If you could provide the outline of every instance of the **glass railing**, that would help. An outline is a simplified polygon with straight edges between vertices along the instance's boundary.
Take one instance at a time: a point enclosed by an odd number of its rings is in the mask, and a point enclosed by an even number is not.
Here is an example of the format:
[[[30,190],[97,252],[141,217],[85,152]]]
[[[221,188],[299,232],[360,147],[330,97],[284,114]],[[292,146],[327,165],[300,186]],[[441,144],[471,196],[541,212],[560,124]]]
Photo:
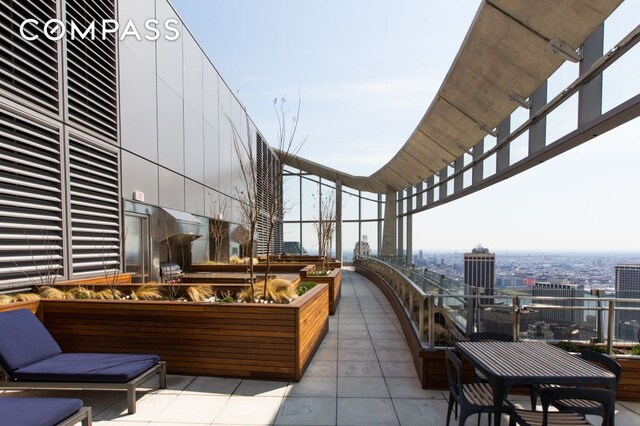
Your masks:
[[[363,268],[379,276],[393,291],[410,319],[417,337],[425,348],[434,348],[440,346],[451,346],[455,341],[465,339],[471,333],[481,331],[500,332],[514,336],[516,340],[543,340],[548,341],[600,345],[605,352],[612,353],[614,347],[629,347],[639,342],[640,336],[640,312],[640,299],[586,296],[582,297],[550,296],[548,290],[545,295],[503,294],[481,295],[479,289],[440,274],[405,265],[402,258],[396,257],[374,258],[357,258],[354,263],[357,268]]]

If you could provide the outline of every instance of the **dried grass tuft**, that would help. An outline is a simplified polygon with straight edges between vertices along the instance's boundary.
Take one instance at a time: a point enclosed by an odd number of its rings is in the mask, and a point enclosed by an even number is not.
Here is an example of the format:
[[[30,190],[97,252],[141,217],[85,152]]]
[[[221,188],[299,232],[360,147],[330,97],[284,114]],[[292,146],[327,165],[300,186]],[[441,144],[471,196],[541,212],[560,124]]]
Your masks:
[[[68,293],[58,288],[47,286],[43,286],[45,287],[41,287],[40,297],[44,299],[67,299],[72,298]]]
[[[150,284],[144,284],[136,290],[132,290],[131,295],[132,300],[160,300],[165,297],[161,289],[158,285]]]
[[[264,282],[259,282],[254,284],[256,299],[260,300],[264,300],[275,303],[287,303],[296,296],[296,290],[290,281],[283,279],[275,278],[277,279],[272,279],[267,282],[266,295],[264,291]],[[251,287],[247,287],[240,291],[238,296],[241,300],[252,301],[252,294]]]
[[[15,296],[15,300],[17,301],[26,302],[39,301],[41,297],[36,294],[32,293],[20,293]]]
[[[70,298],[86,300],[84,299],[96,299],[96,292],[81,286],[80,286],[69,289],[67,293],[70,295]]]
[[[16,301],[15,297],[8,295],[3,294],[1,295],[0,296],[0,305],[12,303]]]
[[[189,286],[186,290],[187,295],[191,301],[198,302],[203,302],[207,299],[213,297],[215,293],[211,286]]]
[[[98,292],[95,292],[95,298],[99,300],[118,300],[123,298],[123,294],[121,291],[117,290],[112,291],[111,289],[105,289]]]

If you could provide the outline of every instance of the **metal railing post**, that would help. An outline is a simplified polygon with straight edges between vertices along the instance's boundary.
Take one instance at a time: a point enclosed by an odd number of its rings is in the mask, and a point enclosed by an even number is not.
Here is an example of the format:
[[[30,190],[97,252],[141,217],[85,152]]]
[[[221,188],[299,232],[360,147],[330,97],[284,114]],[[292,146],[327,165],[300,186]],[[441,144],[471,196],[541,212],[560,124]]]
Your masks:
[[[414,296],[414,292],[409,289],[409,309],[410,317],[413,317],[414,313],[413,315]]]
[[[512,300],[513,318],[513,324],[512,333],[513,341],[517,342],[518,341],[520,326],[520,314],[519,299],[516,295]]]
[[[474,324],[475,308],[478,300],[472,297],[467,297],[467,309],[466,328],[465,333],[467,337],[474,332]],[[468,296],[472,296],[477,294],[477,288],[475,287],[469,286],[468,291]]]
[[[615,311],[615,301],[609,299],[608,314],[609,314],[608,321],[607,349],[607,353],[612,356],[612,349],[614,337],[614,333]]]
[[[424,306],[426,299],[422,298],[420,301],[418,315],[418,329],[419,333],[420,341],[422,341],[424,337]]]
[[[596,325],[597,329],[596,343],[604,343],[604,329],[605,328],[604,321],[604,315],[602,301],[598,300],[596,307],[597,307]],[[596,296],[594,297],[600,298],[605,295],[605,289],[591,289],[591,295]]]
[[[429,348],[434,350],[435,344],[434,315],[434,299],[432,295],[427,296],[428,304],[428,321],[429,327],[428,332]]]

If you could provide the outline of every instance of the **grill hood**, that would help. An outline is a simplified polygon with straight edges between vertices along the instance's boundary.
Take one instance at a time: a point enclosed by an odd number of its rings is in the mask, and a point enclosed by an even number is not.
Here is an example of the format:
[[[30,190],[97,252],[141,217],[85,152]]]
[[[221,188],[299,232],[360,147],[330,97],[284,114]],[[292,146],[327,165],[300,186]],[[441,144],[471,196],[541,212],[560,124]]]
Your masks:
[[[158,233],[157,236],[160,241],[165,241],[169,240],[171,243],[186,244],[202,236],[202,224],[200,220],[191,214],[181,211],[165,208],[159,208],[157,211],[157,229]]]

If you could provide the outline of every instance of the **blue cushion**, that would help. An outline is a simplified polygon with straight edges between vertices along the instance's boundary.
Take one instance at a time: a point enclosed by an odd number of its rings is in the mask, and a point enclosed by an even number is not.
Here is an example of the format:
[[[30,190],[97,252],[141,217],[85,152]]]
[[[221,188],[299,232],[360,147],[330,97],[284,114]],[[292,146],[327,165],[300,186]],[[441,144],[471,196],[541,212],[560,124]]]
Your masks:
[[[159,359],[158,355],[126,354],[71,353],[64,353],[18,369],[13,372],[12,378],[24,381],[36,381],[109,383],[125,383],[136,377],[158,363]]]
[[[0,397],[0,426],[54,426],[78,412],[83,405],[82,401],[78,399],[64,398],[31,398],[9,397]]]
[[[0,313],[0,364],[10,375],[19,368],[57,355],[63,352],[53,338],[36,316],[30,310],[24,309]]]

